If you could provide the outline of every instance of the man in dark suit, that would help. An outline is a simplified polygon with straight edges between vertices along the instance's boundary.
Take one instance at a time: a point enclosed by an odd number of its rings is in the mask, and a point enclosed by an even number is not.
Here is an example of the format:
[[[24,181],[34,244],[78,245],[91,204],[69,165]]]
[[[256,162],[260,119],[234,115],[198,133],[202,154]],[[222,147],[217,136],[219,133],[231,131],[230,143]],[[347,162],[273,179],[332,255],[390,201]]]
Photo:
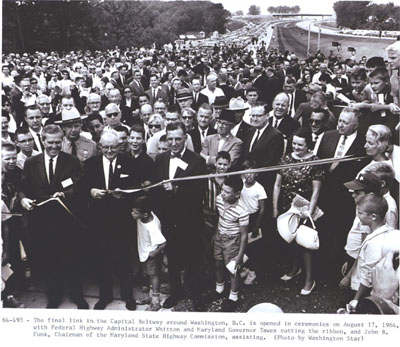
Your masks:
[[[270,125],[279,130],[284,136],[285,140],[289,140],[295,130],[300,127],[300,123],[295,120],[288,114],[289,108],[289,98],[288,94],[284,93],[279,93],[275,98],[273,102],[273,109],[270,113],[270,117],[269,119]]]
[[[111,191],[117,189],[130,188],[136,184],[133,173],[133,163],[131,158],[119,153],[119,143],[118,133],[113,130],[103,131],[100,140],[101,155],[89,159],[85,161],[83,169],[82,186],[83,192],[87,196],[89,204],[89,227],[93,244],[96,271],[99,283],[99,301],[95,304],[94,309],[103,310],[113,299],[112,280],[113,264],[116,268],[116,274],[120,279],[121,298],[125,301],[127,310],[135,310],[136,304],[133,298],[133,283],[131,265],[130,245],[132,244],[134,236],[132,231],[134,226],[130,217],[130,208],[128,200],[119,194]]]
[[[235,91],[233,87],[228,85],[227,83],[228,79],[228,77],[226,73],[220,72],[218,75],[218,84],[219,88],[221,88],[225,95],[228,101],[230,101],[236,95]]]
[[[127,84],[127,80],[128,66],[126,65],[120,65],[118,68],[118,77],[114,79],[114,80],[116,84],[116,88],[118,88],[122,94],[124,86],[128,85]]]
[[[329,248],[333,263],[337,262],[337,266],[343,263],[343,258],[338,258],[338,255],[343,256],[344,254],[343,249],[346,242],[347,234],[352,224],[355,214],[355,206],[353,198],[343,184],[354,179],[359,171],[366,165],[366,161],[349,161],[338,164],[336,163],[331,164],[327,169],[329,173],[326,178],[322,186],[318,205],[326,213],[321,221],[324,226],[324,234],[321,233],[321,248]],[[364,145],[365,141],[364,136],[358,131],[359,119],[359,111],[353,108],[348,107],[343,109],[339,117],[338,125],[338,129],[325,132],[320,144],[317,155],[320,159],[331,158],[339,158],[344,156],[353,155],[357,157],[365,155]],[[332,251],[338,252],[332,256]]]
[[[263,70],[261,66],[256,66],[255,65],[254,70],[255,77],[253,81],[253,86],[259,90],[260,92],[259,100],[267,102],[269,90],[268,89],[268,79],[262,74]]]
[[[83,299],[79,268],[81,264],[79,253],[79,249],[81,238],[79,234],[81,230],[73,218],[61,205],[54,201],[41,206],[36,205],[52,197],[62,199],[63,203],[74,213],[78,203],[77,187],[81,174],[81,167],[78,159],[66,153],[61,152],[63,133],[62,129],[56,125],[48,125],[43,129],[42,136],[45,150],[42,154],[28,158],[25,162],[23,172],[20,196],[22,207],[28,211],[28,216],[33,233],[32,237],[33,247],[32,252],[33,270],[37,265],[37,270],[42,269],[46,278],[48,303],[46,308],[57,308],[61,302],[64,287],[69,286],[71,298],[80,309],[88,309],[88,303]]]
[[[266,167],[276,165],[282,156],[284,148],[284,137],[281,132],[269,124],[268,113],[265,106],[254,106],[251,111],[251,120],[253,128],[248,131],[243,146],[243,151],[242,162],[247,159],[251,159],[255,161],[258,167]],[[264,173],[259,173],[258,180],[266,190],[268,195],[272,197],[272,193],[275,176],[275,172],[268,172]]]
[[[213,119],[213,111],[212,107],[208,104],[202,104],[199,109],[197,115],[197,122],[198,126],[196,127],[188,133],[192,139],[194,150],[196,153],[200,153],[202,148],[202,144],[207,136],[212,135],[217,133],[217,130],[211,126]]]
[[[289,116],[293,117],[295,114],[295,112],[300,104],[307,101],[306,92],[303,90],[297,90],[296,87],[296,81],[294,78],[290,77],[286,79],[286,80],[283,87],[283,91],[284,91],[288,94],[289,98],[289,105],[288,112]]]
[[[170,308],[176,305],[183,296],[183,290],[181,280],[181,271],[185,269],[185,273],[193,301],[194,310],[199,311],[205,310],[200,294],[200,275],[201,251],[199,247],[201,243],[202,207],[206,185],[205,180],[170,183],[166,183],[155,192],[155,199],[158,203],[158,209],[157,214],[160,218],[167,244],[168,267],[170,279],[170,295],[162,305],[166,308]],[[176,178],[206,174],[206,168],[205,159],[185,147],[186,133],[185,126],[180,122],[167,124],[166,133],[167,139],[171,147],[170,151],[159,154],[156,158],[155,162],[156,182]]]
[[[192,79],[192,87],[193,101],[190,107],[196,111],[198,111],[199,107],[204,103],[209,103],[209,100],[207,96],[201,93],[200,92],[202,88],[200,77],[196,76],[196,77]]]
[[[247,132],[251,127],[252,126],[243,121],[243,117],[248,107],[246,107],[244,100],[240,97],[236,97],[238,98],[232,98],[229,103],[229,107],[228,110],[233,111],[235,114],[235,121],[236,125],[233,127],[231,131],[232,135],[238,138],[244,142]]]

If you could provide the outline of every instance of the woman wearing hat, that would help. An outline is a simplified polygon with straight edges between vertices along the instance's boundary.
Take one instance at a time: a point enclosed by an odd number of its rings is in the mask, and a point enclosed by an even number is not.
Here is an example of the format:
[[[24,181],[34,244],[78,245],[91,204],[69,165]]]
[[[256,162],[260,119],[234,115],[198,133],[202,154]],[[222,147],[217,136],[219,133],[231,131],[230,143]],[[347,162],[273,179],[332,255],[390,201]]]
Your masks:
[[[310,166],[304,165],[296,168],[281,169],[277,174],[273,194],[273,217],[276,218],[281,214],[289,210],[293,199],[297,194],[310,201],[309,210],[311,217],[315,211],[322,181],[324,176],[324,172],[321,166]],[[302,269],[298,257],[303,256],[305,275],[305,284],[300,293],[302,295],[309,295],[315,287],[315,283],[312,272],[312,251],[292,243],[289,247],[292,260],[292,266],[289,272],[285,274],[280,278],[284,281],[289,281],[301,273]],[[279,165],[292,164],[298,164],[319,159],[309,150],[312,143],[311,132],[305,128],[301,128],[295,131],[291,139],[293,151],[280,160]]]

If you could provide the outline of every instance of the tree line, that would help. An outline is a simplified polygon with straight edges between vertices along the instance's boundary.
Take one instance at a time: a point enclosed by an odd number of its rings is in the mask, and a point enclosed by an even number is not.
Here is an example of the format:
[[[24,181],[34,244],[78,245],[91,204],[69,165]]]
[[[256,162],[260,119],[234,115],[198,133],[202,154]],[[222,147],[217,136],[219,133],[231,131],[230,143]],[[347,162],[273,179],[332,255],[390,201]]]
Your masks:
[[[272,6],[268,7],[267,11],[272,14],[273,13],[292,13],[296,14],[300,12],[300,8],[297,4],[296,6],[288,7],[290,6],[275,6],[277,7]]]
[[[3,52],[66,51],[82,49],[97,50],[109,49],[117,46],[123,49],[130,47],[151,47],[154,43],[157,47],[178,39],[180,35],[190,31],[204,31],[207,35],[215,31],[223,34],[231,13],[218,4],[207,1],[185,1],[173,2],[151,1],[125,1],[97,0],[75,1],[66,0],[58,1],[41,1],[25,0],[21,1],[5,0],[3,4]]]
[[[336,14],[336,22],[338,27],[342,26],[354,29],[392,30],[399,30],[400,26],[400,6],[395,6],[393,2],[385,4],[378,4],[368,1],[339,1],[334,3],[334,10]]]

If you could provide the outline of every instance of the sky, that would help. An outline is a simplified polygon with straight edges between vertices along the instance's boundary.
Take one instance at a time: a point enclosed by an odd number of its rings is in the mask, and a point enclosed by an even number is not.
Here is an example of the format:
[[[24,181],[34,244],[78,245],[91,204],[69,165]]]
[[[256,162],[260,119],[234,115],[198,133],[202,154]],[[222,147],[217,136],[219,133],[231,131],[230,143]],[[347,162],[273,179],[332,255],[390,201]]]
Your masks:
[[[281,5],[292,6],[299,5],[301,9],[301,12],[313,13],[334,14],[333,5],[337,0],[246,0],[248,1],[240,0],[210,0],[213,2],[218,3],[222,3],[224,7],[231,12],[235,12],[241,10],[247,15],[248,10],[251,5],[255,5],[260,7],[262,14],[268,14],[267,9],[270,6],[277,6]],[[378,0],[373,2],[379,4],[384,3],[388,3],[391,1]],[[392,0],[392,2],[396,3],[396,0]]]

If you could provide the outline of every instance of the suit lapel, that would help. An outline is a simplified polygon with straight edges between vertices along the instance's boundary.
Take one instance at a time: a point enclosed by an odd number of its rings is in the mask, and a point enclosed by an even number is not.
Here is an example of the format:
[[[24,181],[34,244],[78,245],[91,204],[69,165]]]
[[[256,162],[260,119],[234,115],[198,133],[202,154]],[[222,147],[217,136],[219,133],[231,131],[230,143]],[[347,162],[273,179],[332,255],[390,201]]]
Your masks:
[[[40,178],[44,184],[48,187],[49,187],[49,182],[47,177],[45,165],[44,160],[44,155],[43,153],[38,157],[37,166],[38,164],[38,168],[37,172],[39,173]]]
[[[184,154],[182,158],[182,162],[183,160],[188,166],[185,171],[178,166],[174,176],[174,178],[183,177],[185,176],[185,172],[187,172],[190,165],[190,154],[188,151],[188,149],[186,149]]]
[[[59,178],[61,174],[63,167],[64,167],[65,157],[64,157],[62,152],[60,152],[58,156],[56,166],[55,168],[53,180],[51,185],[51,189],[53,189],[56,182],[59,182]]]

